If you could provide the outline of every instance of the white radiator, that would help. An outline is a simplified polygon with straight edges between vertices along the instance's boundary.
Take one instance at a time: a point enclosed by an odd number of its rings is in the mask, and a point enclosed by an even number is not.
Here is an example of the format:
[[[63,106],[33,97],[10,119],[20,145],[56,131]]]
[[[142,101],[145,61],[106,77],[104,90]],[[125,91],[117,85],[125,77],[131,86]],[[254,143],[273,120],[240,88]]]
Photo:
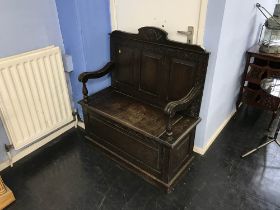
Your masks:
[[[60,49],[57,47],[52,46],[43,49],[37,50],[6,58],[0,60],[0,109],[4,125],[11,143],[16,150],[24,147],[29,144],[42,138],[73,121],[72,111],[62,59]]]

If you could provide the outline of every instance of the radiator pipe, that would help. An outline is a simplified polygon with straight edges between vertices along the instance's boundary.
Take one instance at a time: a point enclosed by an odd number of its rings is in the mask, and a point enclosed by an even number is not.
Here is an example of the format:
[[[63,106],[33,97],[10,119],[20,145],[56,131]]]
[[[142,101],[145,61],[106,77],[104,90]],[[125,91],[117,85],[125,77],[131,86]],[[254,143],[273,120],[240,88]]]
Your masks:
[[[11,152],[12,149],[14,148],[12,144],[9,145],[5,144],[5,149],[9,160],[10,166],[11,167],[13,167],[13,162]]]

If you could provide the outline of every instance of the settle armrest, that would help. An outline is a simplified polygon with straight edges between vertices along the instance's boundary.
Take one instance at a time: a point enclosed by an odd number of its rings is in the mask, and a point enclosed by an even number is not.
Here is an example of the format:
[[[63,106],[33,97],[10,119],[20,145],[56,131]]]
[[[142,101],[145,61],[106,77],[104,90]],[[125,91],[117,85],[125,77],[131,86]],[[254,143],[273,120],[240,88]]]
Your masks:
[[[186,96],[179,100],[175,101],[173,101],[167,104],[164,110],[166,114],[170,115],[168,116],[173,116],[177,113],[176,112],[184,110],[188,108],[188,107],[198,95],[201,91],[201,88],[197,86],[195,87],[193,87],[190,92]]]
[[[78,80],[83,83],[83,88],[82,93],[83,91],[84,102],[87,103],[88,103],[88,90],[86,84],[89,79],[95,79],[100,78],[104,76],[113,70],[114,66],[114,63],[112,62],[108,62],[102,69],[92,72],[84,72],[80,74]]]
[[[179,100],[170,102],[167,104],[164,110],[165,112],[168,116],[168,121],[166,130],[168,135],[168,136],[172,136],[172,131],[171,118],[177,113],[175,112],[186,110],[192,103],[197,96],[201,93],[202,89],[200,86],[196,86],[191,89],[191,90],[186,96]]]
[[[107,63],[104,67],[99,70],[91,72],[84,72],[80,74],[78,80],[83,83],[85,83],[90,79],[94,79],[99,78],[104,76],[110,72],[111,72],[114,66],[114,63],[112,62],[108,62],[110,63]]]

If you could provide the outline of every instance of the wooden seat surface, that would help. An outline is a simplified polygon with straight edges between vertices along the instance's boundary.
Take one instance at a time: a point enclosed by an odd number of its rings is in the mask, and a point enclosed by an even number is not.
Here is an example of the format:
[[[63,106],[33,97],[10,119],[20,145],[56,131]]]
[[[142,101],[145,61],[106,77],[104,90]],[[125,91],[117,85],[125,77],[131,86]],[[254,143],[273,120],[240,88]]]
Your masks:
[[[91,96],[90,97],[89,107],[95,111],[101,114],[114,119],[116,121],[128,126],[149,134],[155,137],[159,137],[165,132],[167,117],[161,109],[157,107],[142,102],[130,96],[124,94],[118,91],[111,87],[108,87],[100,92]],[[179,115],[173,118],[174,124],[180,117]]]

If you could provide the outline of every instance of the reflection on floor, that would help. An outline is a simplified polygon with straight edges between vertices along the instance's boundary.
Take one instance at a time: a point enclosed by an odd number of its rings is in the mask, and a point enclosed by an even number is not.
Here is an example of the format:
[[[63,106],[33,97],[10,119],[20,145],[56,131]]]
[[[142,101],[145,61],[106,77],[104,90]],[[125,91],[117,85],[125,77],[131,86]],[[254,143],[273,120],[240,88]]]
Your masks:
[[[147,183],[137,176],[121,168],[99,152],[76,131],[72,131],[38,151],[16,164],[14,168],[2,172],[3,179],[13,190],[17,200],[8,209],[32,210],[52,209],[56,210],[71,209],[145,209],[149,210],[160,209],[211,209],[216,210],[221,209],[225,210],[248,209],[280,209],[280,148],[273,144],[244,160],[240,159],[240,154],[261,142],[270,117],[267,113],[250,108],[241,110],[237,117],[230,122],[204,157],[197,156],[187,174],[171,194],[166,194]]]

